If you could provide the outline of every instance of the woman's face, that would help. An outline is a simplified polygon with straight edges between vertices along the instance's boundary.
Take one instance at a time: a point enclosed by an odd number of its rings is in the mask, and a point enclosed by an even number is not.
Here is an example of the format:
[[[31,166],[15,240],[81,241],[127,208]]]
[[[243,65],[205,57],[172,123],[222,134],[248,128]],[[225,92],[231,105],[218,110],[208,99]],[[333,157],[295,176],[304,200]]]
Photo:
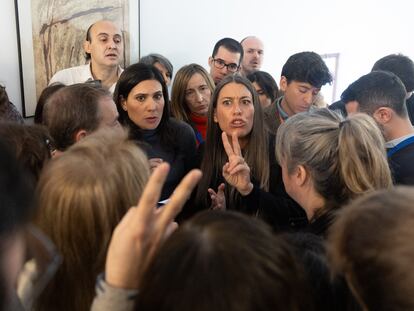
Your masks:
[[[190,111],[194,114],[198,116],[206,116],[208,111],[211,95],[211,91],[206,81],[200,73],[195,73],[188,82],[185,92],[185,97],[187,105]]]
[[[253,97],[247,87],[242,84],[231,82],[222,88],[218,96],[216,108],[214,110],[214,122],[218,123],[221,130],[225,132],[229,137],[236,131],[239,139],[247,136],[251,132],[253,125],[254,114]]]
[[[172,75],[171,72],[168,71],[165,66],[158,62],[155,62],[154,65],[161,73],[164,79],[167,86],[170,86],[171,82]]]
[[[266,94],[262,88],[261,88],[257,82],[254,82],[252,83],[255,89],[259,96],[260,103],[263,109],[267,107],[271,104],[271,100]]]
[[[126,100],[124,98],[121,102],[122,107],[127,113],[129,118],[140,128],[149,130],[157,128],[160,123],[163,114],[164,104],[165,104],[161,85],[159,81],[155,80],[146,80],[139,83],[130,91]]]

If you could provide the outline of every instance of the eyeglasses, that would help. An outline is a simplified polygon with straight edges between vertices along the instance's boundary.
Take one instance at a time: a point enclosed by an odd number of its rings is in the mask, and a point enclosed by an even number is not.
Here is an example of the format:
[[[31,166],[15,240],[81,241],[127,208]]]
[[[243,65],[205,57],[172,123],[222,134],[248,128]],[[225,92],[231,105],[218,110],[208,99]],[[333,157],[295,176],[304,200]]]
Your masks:
[[[236,72],[239,68],[239,65],[238,65],[234,63],[227,64],[221,59],[214,59],[213,57],[214,65],[217,69],[224,69],[222,68],[226,67],[228,71],[232,72]]]

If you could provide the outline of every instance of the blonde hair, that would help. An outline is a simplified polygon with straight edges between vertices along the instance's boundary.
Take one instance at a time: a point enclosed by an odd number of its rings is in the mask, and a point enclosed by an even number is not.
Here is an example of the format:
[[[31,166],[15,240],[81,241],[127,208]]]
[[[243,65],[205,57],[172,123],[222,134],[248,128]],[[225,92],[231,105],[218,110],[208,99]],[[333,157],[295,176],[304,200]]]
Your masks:
[[[364,114],[358,114],[345,119],[326,108],[312,110],[307,113],[300,113],[289,118],[278,130],[276,142],[276,153],[279,163],[283,161],[286,165],[289,173],[292,173],[295,167],[302,164],[309,172],[314,184],[315,189],[326,201],[330,205],[336,206],[341,205],[349,200],[366,192],[388,187],[392,185],[391,175],[386,156],[383,136],[372,118]]]
[[[36,221],[40,228],[50,237],[63,257],[63,264],[37,302],[37,309],[64,310],[89,310],[94,294],[94,285],[97,275],[103,271],[107,248],[113,231],[115,227],[129,208],[137,203],[149,176],[148,160],[142,151],[132,142],[127,140],[127,135],[123,130],[104,129],[92,134],[71,147],[59,157],[53,160],[41,176],[38,187],[39,209]]]
[[[174,81],[172,86],[171,97],[171,111],[173,116],[177,119],[191,124],[190,114],[190,110],[187,103],[185,96],[186,89],[189,81],[196,73],[200,74],[204,79],[206,83],[212,94],[213,94],[214,90],[214,83],[211,77],[205,69],[201,66],[193,63],[182,67],[178,71],[175,76]]]

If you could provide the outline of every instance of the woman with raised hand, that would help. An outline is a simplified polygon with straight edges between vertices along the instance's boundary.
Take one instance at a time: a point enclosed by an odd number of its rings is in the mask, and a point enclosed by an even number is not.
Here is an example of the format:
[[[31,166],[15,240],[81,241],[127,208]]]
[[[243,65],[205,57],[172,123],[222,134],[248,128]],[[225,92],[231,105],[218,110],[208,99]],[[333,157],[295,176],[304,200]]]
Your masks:
[[[283,180],[287,193],[303,207],[310,223],[309,230],[318,235],[326,235],[327,231],[335,217],[335,211],[351,200],[363,194],[379,189],[388,188],[392,186],[391,176],[385,152],[384,141],[380,131],[373,119],[367,115],[359,114],[344,119],[339,115],[326,108],[322,108],[305,113],[301,113],[289,118],[278,130],[276,144],[276,151],[278,160],[282,168]]]
[[[262,110],[258,97],[250,81],[237,75],[224,78],[217,86],[213,95],[208,116],[208,127],[201,168],[203,175],[193,201],[186,206],[186,217],[200,209],[217,208],[235,210],[263,218],[267,221],[271,219],[280,219],[280,223],[271,223],[276,228],[298,227],[306,223],[306,217],[303,211],[286,193],[283,186],[280,166],[276,162],[274,151],[274,138],[267,133],[263,125]],[[260,208],[258,202],[255,203],[251,200],[269,201],[287,208],[265,210]],[[234,172],[239,169],[238,165],[245,165],[249,171]],[[228,154],[233,147],[233,155]],[[230,156],[235,161],[229,161]],[[280,211],[284,215],[277,215]]]
[[[130,66],[124,70],[117,83],[114,94],[114,98],[119,114],[119,122],[125,127],[129,129],[131,139],[137,142],[146,152],[149,159],[151,170],[163,162],[167,162],[172,166],[161,196],[162,201],[167,199],[185,174],[195,165],[196,147],[194,132],[188,124],[170,117],[170,112],[167,87],[161,74],[154,66],[138,63]]]
[[[172,88],[171,99],[171,107],[172,115],[177,119],[188,123],[194,130],[197,142],[197,146],[205,140],[207,128],[207,115],[210,104],[211,96],[214,90],[214,83],[208,72],[201,66],[197,64],[189,64],[179,69],[175,76]]]

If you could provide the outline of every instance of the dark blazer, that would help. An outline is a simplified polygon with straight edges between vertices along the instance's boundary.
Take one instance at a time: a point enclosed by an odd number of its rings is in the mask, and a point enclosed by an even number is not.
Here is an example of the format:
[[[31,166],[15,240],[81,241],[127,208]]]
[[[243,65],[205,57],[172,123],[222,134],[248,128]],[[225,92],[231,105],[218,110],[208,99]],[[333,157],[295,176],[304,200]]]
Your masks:
[[[278,103],[281,99],[282,98],[277,98],[271,105],[267,107],[263,110],[263,115],[265,126],[265,127],[271,134],[276,135],[278,128],[281,124],[279,111],[277,107],[277,101]]]

